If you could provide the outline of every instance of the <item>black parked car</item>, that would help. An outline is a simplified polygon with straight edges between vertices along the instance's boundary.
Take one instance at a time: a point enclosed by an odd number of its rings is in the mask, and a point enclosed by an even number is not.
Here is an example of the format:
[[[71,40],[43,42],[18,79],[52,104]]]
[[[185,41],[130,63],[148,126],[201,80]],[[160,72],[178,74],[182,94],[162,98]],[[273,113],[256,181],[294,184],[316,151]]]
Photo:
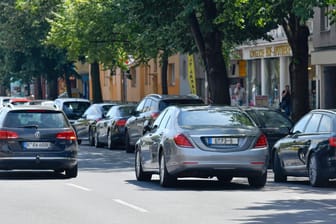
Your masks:
[[[53,170],[56,172],[65,172],[66,177],[76,177],[78,172],[77,163],[77,158],[78,146],[75,132],[71,126],[68,120],[63,112],[54,108],[47,106],[21,106],[5,107],[1,109],[0,114],[0,169],[9,170],[13,169],[46,170]]]
[[[104,119],[101,120],[96,123],[95,144],[96,147],[99,147],[106,144],[109,149],[124,147],[125,131],[125,124],[127,120],[131,115],[136,105],[126,104],[124,105],[117,105],[112,107],[107,113]]]
[[[327,184],[329,180],[336,177],[336,110],[330,110],[316,109],[318,110],[313,110],[300,119],[294,126],[290,132],[290,134],[277,142],[274,146],[272,152],[272,156],[274,161],[273,168],[275,182],[283,182],[287,180],[287,176],[308,176],[312,186],[323,186]]]
[[[266,136],[268,141],[269,146],[269,150],[271,153],[271,150],[276,141],[289,134],[290,129],[294,126],[292,120],[285,115],[285,114],[278,110],[270,108],[262,107],[240,107],[246,112],[247,112],[257,125],[263,132]],[[269,168],[273,167],[272,166],[272,160],[269,160]]]
[[[126,152],[130,153],[134,151],[134,146],[136,142],[144,133],[144,126],[153,123],[153,122],[165,108],[171,105],[184,104],[184,105],[189,104],[187,105],[198,104],[204,104],[203,100],[197,96],[193,95],[167,95],[153,94],[149,94],[140,101],[132,115],[127,121],[125,127],[126,125],[125,136],[125,142]]]
[[[109,109],[113,106],[117,104],[114,103],[95,103],[88,107],[81,117],[78,120],[74,121],[73,126],[75,128],[78,140],[79,145],[80,144],[82,140],[88,140],[90,145],[93,147],[95,139],[94,141],[95,126],[98,121],[104,118]]]

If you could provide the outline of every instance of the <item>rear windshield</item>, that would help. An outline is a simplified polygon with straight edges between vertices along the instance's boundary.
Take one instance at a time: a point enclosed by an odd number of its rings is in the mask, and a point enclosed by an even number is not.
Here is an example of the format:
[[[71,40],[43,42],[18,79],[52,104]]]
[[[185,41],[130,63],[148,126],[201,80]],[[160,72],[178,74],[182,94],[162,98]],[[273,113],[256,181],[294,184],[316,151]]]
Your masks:
[[[159,105],[159,111],[163,111],[166,107],[173,105],[180,105],[178,104],[187,105],[185,104],[191,105],[195,105],[204,104],[203,100],[201,99],[174,99],[172,100],[165,100],[160,102]]]
[[[119,113],[121,117],[124,117],[131,116],[131,115],[135,108],[135,106],[129,106],[125,107],[120,107],[119,109]]]
[[[4,123],[4,127],[15,128],[29,126],[35,126],[39,128],[65,128],[69,127],[67,121],[67,120],[62,112],[58,111],[40,110],[25,110],[23,111],[12,111],[8,113],[5,119]]]
[[[260,121],[262,127],[269,128],[288,127],[292,127],[292,125],[291,121],[282,114],[275,111],[269,110],[256,110],[250,113],[250,115],[254,118]]]
[[[190,111],[182,111],[179,115],[178,121],[181,126],[255,126],[253,122],[245,114],[238,111],[211,110],[194,110]]]
[[[64,111],[68,118],[69,119],[79,119],[90,105],[90,103],[88,102],[79,102],[73,101],[75,102],[64,102],[62,110]]]
[[[102,111],[104,115],[107,114],[107,113],[109,110],[113,105],[103,105],[102,107]]]

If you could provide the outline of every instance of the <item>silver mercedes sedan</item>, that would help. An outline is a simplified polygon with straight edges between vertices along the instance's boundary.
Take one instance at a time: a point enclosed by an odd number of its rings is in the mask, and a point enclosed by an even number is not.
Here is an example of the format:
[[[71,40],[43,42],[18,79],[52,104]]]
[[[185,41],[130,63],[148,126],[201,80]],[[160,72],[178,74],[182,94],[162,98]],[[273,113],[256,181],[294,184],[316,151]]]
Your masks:
[[[154,123],[146,128],[146,133],[137,142],[135,149],[135,173],[138,181],[150,181],[153,174],[159,174],[160,182],[161,186],[166,187],[172,186],[177,182],[177,178],[190,177],[206,178],[215,177],[222,183],[230,183],[233,177],[247,177],[251,187],[261,188],[265,186],[267,178],[267,167],[269,156],[267,138],[248,115],[240,109],[235,107],[221,106],[170,106],[161,113]]]

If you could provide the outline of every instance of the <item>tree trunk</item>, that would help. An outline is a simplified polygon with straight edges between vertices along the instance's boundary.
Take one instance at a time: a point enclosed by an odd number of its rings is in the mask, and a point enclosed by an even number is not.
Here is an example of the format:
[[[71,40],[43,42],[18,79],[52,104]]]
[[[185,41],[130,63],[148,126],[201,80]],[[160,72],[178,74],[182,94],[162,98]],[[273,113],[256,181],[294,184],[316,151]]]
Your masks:
[[[90,74],[92,82],[92,99],[93,103],[98,103],[103,102],[101,89],[100,78],[99,64],[98,62],[94,62],[92,63],[91,64],[91,70]]]
[[[66,85],[66,89],[68,97],[72,97],[72,92],[70,78],[70,74],[68,73],[68,69],[65,69],[65,75],[64,73]]]
[[[162,64],[161,71],[162,87],[162,94],[168,94],[168,83],[167,85],[168,81],[167,79],[168,65],[168,56],[165,51],[161,56]]]
[[[43,95],[42,90],[42,85],[41,80],[42,82],[42,76],[40,76],[35,79],[36,81],[35,80],[37,91],[35,91],[37,95],[35,97],[36,99],[40,99],[44,98],[41,96]]]
[[[202,33],[200,28],[200,24],[197,19],[194,11],[189,17],[191,28],[192,33],[197,46],[204,63],[207,75],[208,84],[209,92],[209,99],[210,103],[230,105],[231,103],[229,91],[229,80],[228,80],[226,64],[222,52],[222,34],[214,25],[211,27],[211,31],[209,31]],[[207,20],[206,24],[212,24],[217,15],[217,11],[216,6],[213,1],[204,1],[205,5],[205,19]]]
[[[48,87],[48,91],[47,96],[48,94],[48,99],[54,100],[55,99],[58,97],[58,87],[57,76],[55,75],[56,76],[52,76],[52,77],[47,83]]]
[[[292,58],[290,64],[289,70],[290,74],[291,90],[291,97],[292,117],[293,121],[297,121],[304,115],[309,111],[309,91],[308,86],[309,82],[308,71],[308,67],[309,49],[308,44],[309,30],[306,25],[298,25],[300,20],[291,14],[292,18],[288,20],[289,23],[284,24],[285,31],[290,45],[292,50]],[[296,30],[290,29],[294,27],[296,28]]]

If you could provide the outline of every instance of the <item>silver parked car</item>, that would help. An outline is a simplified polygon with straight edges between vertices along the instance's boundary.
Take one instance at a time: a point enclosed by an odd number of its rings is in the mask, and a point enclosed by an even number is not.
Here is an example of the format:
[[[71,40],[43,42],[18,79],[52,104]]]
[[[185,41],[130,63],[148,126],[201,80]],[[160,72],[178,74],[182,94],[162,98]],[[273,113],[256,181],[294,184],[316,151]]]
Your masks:
[[[165,109],[148,129],[145,135],[138,140],[135,146],[136,159],[135,160],[135,172],[137,180],[142,181],[149,181],[153,174],[159,174],[160,180],[160,184],[165,187],[171,186],[181,177],[195,177],[206,178],[216,176],[218,180],[224,183],[229,183],[233,177],[247,177],[248,181],[251,186],[260,188],[266,184],[267,176],[267,167],[269,156],[267,139],[257,126],[246,113],[240,109],[235,107],[219,106],[171,106]]]

